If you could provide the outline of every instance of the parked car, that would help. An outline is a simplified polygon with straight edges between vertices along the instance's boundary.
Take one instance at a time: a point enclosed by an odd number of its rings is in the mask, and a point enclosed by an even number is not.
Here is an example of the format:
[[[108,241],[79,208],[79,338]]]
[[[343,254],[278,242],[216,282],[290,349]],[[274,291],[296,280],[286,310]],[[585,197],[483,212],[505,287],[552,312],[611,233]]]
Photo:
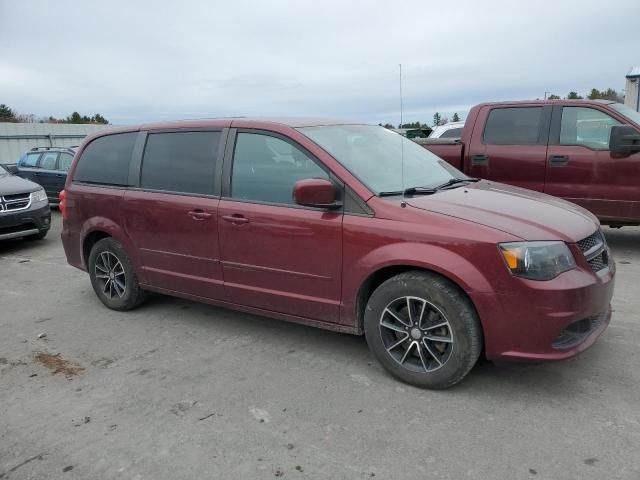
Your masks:
[[[74,156],[76,147],[35,147],[24,154],[19,160],[17,164],[17,173],[20,177],[28,179],[42,186],[45,190],[51,204],[58,205],[60,191],[64,189],[67,174]]]
[[[434,127],[428,138],[434,139],[435,138],[455,138],[459,139],[462,135],[463,128],[465,123],[464,121],[459,121],[457,122],[451,122],[441,125]]]
[[[50,209],[45,191],[38,185],[32,182],[16,176],[0,165],[0,240],[24,237],[32,239],[41,239],[45,237],[50,227]]]
[[[466,120],[461,140],[415,140],[420,144],[457,168],[472,176],[498,181],[535,190],[566,199],[591,211],[605,224],[616,226],[640,224],[640,113],[618,103],[599,100],[547,101],[487,103],[473,107]]]
[[[581,207],[537,192],[471,178],[411,141],[382,127],[313,120],[294,121],[235,119],[146,125],[93,135],[83,143],[72,165],[60,203],[63,220],[62,240],[69,264],[88,272],[96,296],[110,309],[126,310],[139,306],[151,291],[353,334],[364,334],[375,357],[396,377],[421,387],[444,388],[462,380],[483,353],[490,360],[556,360],[569,358],[593,344],[610,322],[615,266],[596,218]]]

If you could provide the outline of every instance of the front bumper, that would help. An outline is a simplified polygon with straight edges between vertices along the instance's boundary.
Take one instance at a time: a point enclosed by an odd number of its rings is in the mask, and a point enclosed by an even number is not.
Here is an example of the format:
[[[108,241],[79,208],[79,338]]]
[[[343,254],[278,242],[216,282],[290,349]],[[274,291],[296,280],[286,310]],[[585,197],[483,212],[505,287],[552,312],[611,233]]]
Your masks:
[[[562,274],[551,281],[541,282],[514,278],[515,287],[507,292],[475,295],[473,299],[478,309],[484,329],[486,357],[491,360],[518,361],[547,361],[568,359],[589,348],[606,329],[611,319],[610,305],[615,281],[615,265],[612,259],[608,268],[596,274],[585,268],[579,268]]]
[[[0,213],[0,240],[4,240],[34,235],[44,232],[50,229],[51,217],[50,208],[47,203],[43,206],[12,212],[4,212]]]

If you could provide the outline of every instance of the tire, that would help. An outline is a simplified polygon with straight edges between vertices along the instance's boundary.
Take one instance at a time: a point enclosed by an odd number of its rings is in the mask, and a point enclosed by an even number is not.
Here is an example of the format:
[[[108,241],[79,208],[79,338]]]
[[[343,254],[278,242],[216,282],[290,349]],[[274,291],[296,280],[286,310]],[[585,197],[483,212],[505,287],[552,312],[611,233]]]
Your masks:
[[[46,230],[41,231],[37,234],[31,235],[27,237],[25,237],[29,240],[41,240],[45,238],[48,233],[48,229]]]
[[[91,281],[95,293],[105,306],[113,310],[124,311],[135,308],[142,304],[146,298],[146,293],[140,286],[131,261],[121,244],[109,236],[100,240],[92,247],[88,261],[88,268]]]
[[[462,380],[475,365],[482,351],[483,341],[482,329],[475,309],[464,293],[453,283],[437,274],[419,271],[411,271],[394,276],[383,283],[373,292],[367,304],[364,317],[365,336],[370,349],[384,367],[395,377],[405,382],[422,388],[441,389],[450,387]]]

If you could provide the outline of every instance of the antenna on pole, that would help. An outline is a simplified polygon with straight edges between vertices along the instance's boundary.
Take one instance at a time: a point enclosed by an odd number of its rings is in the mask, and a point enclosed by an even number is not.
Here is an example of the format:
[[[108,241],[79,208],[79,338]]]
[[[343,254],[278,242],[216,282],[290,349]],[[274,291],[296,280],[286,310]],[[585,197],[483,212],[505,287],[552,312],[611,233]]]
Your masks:
[[[403,122],[403,110],[402,87],[402,64],[399,64],[399,82],[400,104],[400,123],[399,128],[402,128]],[[405,189],[404,180],[404,139],[400,136],[401,154],[401,186],[403,193],[403,200],[404,198],[404,193]],[[403,207],[404,205],[404,199],[403,201]]]
[[[400,123],[399,128],[402,128],[403,120],[403,105],[402,84],[402,64],[399,64],[399,83],[400,103]]]

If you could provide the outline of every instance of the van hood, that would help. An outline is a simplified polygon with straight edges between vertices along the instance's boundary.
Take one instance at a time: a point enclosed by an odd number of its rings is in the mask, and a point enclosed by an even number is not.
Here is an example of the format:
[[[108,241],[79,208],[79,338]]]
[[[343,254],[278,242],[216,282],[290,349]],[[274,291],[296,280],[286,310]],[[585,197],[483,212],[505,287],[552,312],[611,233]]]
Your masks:
[[[412,207],[462,219],[490,227],[530,241],[539,240],[560,240],[573,243],[583,239],[592,234],[599,226],[599,222],[595,216],[583,208],[569,202],[541,193],[509,185],[486,181],[481,181],[466,186],[440,191],[435,194],[409,197],[405,198],[405,202]]]
[[[8,195],[24,193],[28,193],[39,190],[41,187],[37,184],[29,180],[13,175],[0,173],[0,195]]]

